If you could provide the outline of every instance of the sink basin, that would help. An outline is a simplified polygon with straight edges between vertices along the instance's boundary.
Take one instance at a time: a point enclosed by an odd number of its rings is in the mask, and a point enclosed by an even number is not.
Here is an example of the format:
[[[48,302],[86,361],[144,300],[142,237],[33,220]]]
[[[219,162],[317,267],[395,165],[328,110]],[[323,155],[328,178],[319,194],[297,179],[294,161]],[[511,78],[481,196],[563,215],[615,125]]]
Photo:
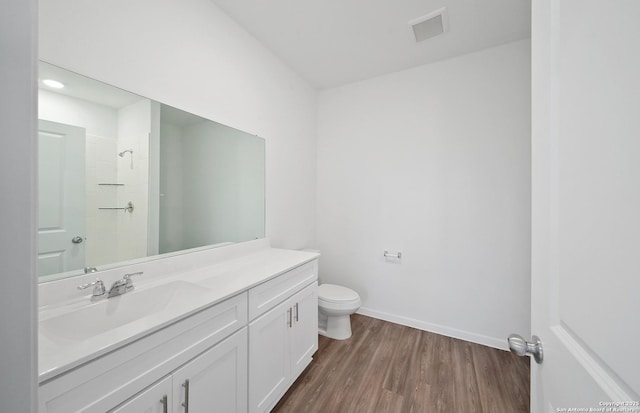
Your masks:
[[[180,281],[176,281],[139,291],[135,290],[119,296],[102,300],[73,311],[43,320],[39,322],[40,333],[46,336],[49,340],[60,341],[82,341],[123,327],[152,316],[182,308],[201,297],[206,297],[208,290],[188,282]]]

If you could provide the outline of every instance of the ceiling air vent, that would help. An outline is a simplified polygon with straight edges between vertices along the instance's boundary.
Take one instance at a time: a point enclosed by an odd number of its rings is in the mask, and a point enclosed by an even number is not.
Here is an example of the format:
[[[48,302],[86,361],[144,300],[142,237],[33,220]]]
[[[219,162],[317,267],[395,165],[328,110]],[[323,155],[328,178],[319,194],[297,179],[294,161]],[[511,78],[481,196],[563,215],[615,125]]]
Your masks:
[[[445,12],[446,12],[446,8],[442,8],[419,18],[413,20],[408,23],[413,32],[416,42],[420,42],[444,33],[447,29],[447,24]]]

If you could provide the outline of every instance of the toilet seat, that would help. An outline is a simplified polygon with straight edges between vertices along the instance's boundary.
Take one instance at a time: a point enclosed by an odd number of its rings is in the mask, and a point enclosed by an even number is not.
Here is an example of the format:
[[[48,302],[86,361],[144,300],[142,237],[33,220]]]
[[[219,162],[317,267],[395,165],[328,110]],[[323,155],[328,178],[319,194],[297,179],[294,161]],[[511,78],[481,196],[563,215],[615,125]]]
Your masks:
[[[321,284],[318,289],[318,299],[320,307],[333,308],[345,308],[359,307],[360,303],[360,296],[354,291],[346,287],[330,284]]]

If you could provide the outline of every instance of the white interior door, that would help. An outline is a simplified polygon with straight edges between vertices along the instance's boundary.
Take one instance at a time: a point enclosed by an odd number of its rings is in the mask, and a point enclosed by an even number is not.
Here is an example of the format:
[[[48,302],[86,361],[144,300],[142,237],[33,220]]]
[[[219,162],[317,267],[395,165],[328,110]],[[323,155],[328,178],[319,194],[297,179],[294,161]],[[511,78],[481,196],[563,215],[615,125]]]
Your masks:
[[[542,338],[545,359],[542,364],[532,363],[532,412],[585,411],[636,411],[640,397],[640,205],[640,23],[640,2],[636,0],[597,1],[593,0],[532,1],[533,11],[532,39],[533,147],[532,333]]]
[[[83,268],[85,263],[85,129],[78,127],[54,122],[39,120],[39,151],[38,174],[39,179],[38,238],[38,274],[43,275],[63,272]]]

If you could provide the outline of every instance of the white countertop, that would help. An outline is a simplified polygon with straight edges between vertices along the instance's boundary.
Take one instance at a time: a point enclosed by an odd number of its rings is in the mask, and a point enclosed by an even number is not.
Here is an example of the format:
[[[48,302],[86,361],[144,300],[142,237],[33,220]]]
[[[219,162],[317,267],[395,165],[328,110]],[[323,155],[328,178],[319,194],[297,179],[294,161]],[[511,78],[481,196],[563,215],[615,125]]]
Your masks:
[[[135,290],[122,295],[91,303],[87,294],[43,307],[39,311],[39,383],[43,382],[178,321],[224,300],[244,292],[253,287],[292,269],[318,258],[319,254],[312,252],[265,248],[247,252],[240,255],[232,253],[229,259],[220,258],[225,246],[215,253],[219,256],[214,262],[199,266],[192,263],[183,270],[172,268],[172,272],[156,276],[151,271],[164,263],[160,259],[147,266],[144,277],[134,280]],[[90,323],[91,320],[75,319],[78,310],[85,311],[99,308],[107,313],[123,308],[135,308],[136,295],[142,297],[159,292],[172,295],[171,305],[165,307],[148,316],[142,316],[104,332],[99,331],[87,337],[74,337],[74,326],[78,323]],[[56,331],[51,331],[56,319],[71,320]],[[86,332],[91,326],[83,325]],[[107,288],[111,285],[105,281]],[[180,260],[185,261],[184,255]]]

